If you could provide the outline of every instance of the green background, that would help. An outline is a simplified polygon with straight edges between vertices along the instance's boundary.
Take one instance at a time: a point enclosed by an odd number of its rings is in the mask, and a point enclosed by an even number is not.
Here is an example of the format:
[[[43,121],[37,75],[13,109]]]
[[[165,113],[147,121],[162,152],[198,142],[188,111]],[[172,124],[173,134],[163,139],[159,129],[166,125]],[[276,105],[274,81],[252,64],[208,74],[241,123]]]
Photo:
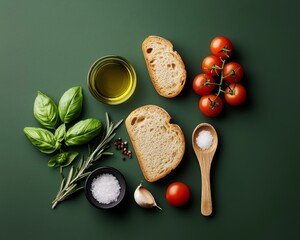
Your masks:
[[[213,239],[297,239],[299,224],[300,203],[299,183],[299,121],[299,36],[298,17],[299,1],[268,1],[254,0],[250,1],[218,0],[153,1],[71,0],[34,1],[0,0],[0,60],[1,102],[0,215],[0,239],[136,239],[180,239],[184,238]],[[122,162],[119,151],[112,157],[103,159],[94,166],[114,166],[126,176],[128,191],[121,208],[108,211],[98,210],[88,203],[83,193],[78,194],[52,210],[51,203],[58,189],[60,179],[58,171],[47,167],[48,156],[35,149],[22,132],[25,126],[39,126],[32,113],[36,91],[40,90],[48,95],[57,103],[64,91],[75,85],[83,86],[84,102],[84,111],[81,118],[94,117],[105,121],[105,112],[109,113],[114,122],[125,118],[133,109],[146,104],[156,104],[166,109],[172,117],[174,122],[180,125],[186,137],[186,152],[183,160],[176,170],[160,181],[153,183],[146,183],[135,157]],[[209,53],[209,43],[216,35],[225,35],[232,40],[235,52],[233,59],[240,62],[245,70],[244,83],[248,91],[248,100],[244,106],[236,108],[226,105],[221,116],[214,119],[207,118],[200,113],[197,105],[199,97],[193,91],[191,86],[194,76],[201,72],[201,61]],[[136,91],[130,100],[118,106],[108,106],[98,102],[90,95],[86,83],[86,78],[89,67],[96,59],[110,53],[128,58],[135,68],[138,79]],[[185,62],[188,75],[186,86],[179,96],[173,99],[165,99],[155,92],[148,74],[141,50],[141,42],[149,35],[159,35],[170,40]],[[213,162],[211,177],[214,213],[209,217],[203,217],[200,212],[200,199],[201,183],[199,167],[191,145],[191,137],[194,127],[201,122],[210,122],[216,129],[219,136],[219,146]],[[165,190],[172,181],[182,181],[189,185],[192,194],[189,204],[182,208],[173,208],[165,201]],[[156,209],[142,209],[133,201],[133,192],[142,179],[145,186],[152,192],[163,211]],[[117,136],[129,140],[124,124],[117,130]],[[79,150],[85,154],[85,147]]]

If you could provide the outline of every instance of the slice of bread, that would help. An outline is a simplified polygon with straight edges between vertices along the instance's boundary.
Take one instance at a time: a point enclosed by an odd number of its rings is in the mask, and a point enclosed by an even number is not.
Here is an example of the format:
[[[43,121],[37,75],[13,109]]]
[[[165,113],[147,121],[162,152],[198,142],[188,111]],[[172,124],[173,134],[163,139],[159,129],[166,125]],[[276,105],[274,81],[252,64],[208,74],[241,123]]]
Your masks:
[[[186,80],[186,70],[183,61],[178,53],[174,51],[173,46],[171,42],[161,37],[155,36],[149,36],[143,41],[142,45],[142,49],[148,70],[150,77],[155,88],[159,95],[168,98],[172,98],[178,95],[182,90],[185,84]]]
[[[163,109],[154,105],[147,105],[139,108],[130,113],[125,122],[126,128],[133,146],[140,166],[144,176],[147,181],[152,182],[159,180],[168,174],[179,165],[182,159],[185,151],[185,139],[182,130],[178,125],[171,123],[171,116]]]

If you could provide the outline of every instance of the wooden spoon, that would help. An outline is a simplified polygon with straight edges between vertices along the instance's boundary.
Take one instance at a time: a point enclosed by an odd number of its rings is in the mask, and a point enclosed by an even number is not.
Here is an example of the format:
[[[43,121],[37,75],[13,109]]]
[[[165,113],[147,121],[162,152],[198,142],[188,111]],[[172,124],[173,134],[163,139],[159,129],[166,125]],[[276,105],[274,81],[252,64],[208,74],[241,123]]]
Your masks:
[[[217,133],[213,126],[207,123],[201,123],[194,129],[192,137],[192,142],[193,148],[197,157],[200,167],[202,179],[202,183],[201,204],[201,211],[202,215],[207,216],[209,216],[212,212],[212,200],[211,196],[210,177],[210,173],[211,163],[213,159],[218,143],[218,138]],[[211,134],[213,138],[213,140],[212,145],[208,148],[210,149],[202,150],[198,145],[196,139],[201,131],[204,131],[202,130],[210,131]]]

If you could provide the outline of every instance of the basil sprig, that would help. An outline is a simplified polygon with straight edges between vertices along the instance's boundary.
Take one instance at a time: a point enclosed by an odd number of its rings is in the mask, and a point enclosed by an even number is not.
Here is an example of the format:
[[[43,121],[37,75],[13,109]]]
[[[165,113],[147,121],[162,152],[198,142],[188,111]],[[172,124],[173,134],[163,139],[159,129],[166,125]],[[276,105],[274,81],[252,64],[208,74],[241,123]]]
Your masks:
[[[70,123],[80,116],[82,108],[83,101],[82,88],[76,85],[65,92],[60,99],[58,107],[52,99],[45,94],[39,91],[34,103],[34,115],[38,122],[47,129],[32,127],[28,127],[24,128],[24,133],[35,147],[42,152],[47,154],[51,154],[57,151],[61,151],[48,161],[48,167],[64,167],[68,165],[77,157],[78,153],[69,151],[64,152],[62,148],[74,145],[79,145],[87,143],[97,136],[100,133],[102,125],[100,121],[96,119],[90,118],[78,122],[70,126]]]

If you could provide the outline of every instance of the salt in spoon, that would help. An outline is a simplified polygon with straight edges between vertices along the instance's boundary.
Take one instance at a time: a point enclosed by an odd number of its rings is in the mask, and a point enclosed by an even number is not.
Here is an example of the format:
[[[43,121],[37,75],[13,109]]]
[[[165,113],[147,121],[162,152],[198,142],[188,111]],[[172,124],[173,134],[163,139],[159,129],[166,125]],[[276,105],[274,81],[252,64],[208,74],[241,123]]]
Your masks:
[[[192,136],[192,142],[193,148],[198,160],[201,172],[202,185],[201,202],[201,213],[205,216],[209,216],[212,212],[212,200],[211,193],[210,178],[210,174],[211,164],[218,145],[218,138],[217,133],[213,126],[207,123],[200,123],[194,130]],[[213,138],[212,144],[208,149],[202,150],[198,145],[196,140],[199,134],[203,130],[210,132]]]

